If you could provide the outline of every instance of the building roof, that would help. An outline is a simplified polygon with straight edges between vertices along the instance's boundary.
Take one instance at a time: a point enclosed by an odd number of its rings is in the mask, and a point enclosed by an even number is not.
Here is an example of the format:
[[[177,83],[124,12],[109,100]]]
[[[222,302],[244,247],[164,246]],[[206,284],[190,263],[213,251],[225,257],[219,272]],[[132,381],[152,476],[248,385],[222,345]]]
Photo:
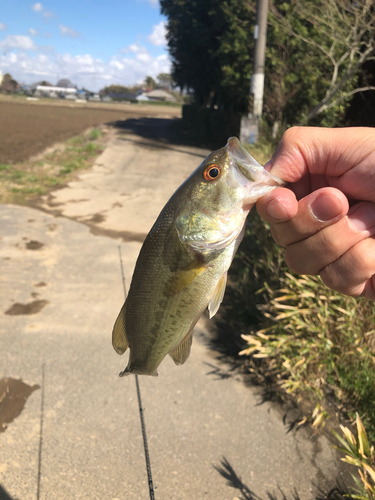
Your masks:
[[[59,92],[76,93],[78,89],[74,88],[67,88],[63,87],[47,86],[37,85],[36,90],[48,92]]]
[[[165,91],[160,89],[156,89],[156,90],[151,91],[146,94],[149,98],[153,98],[167,100],[173,100],[174,102],[175,98],[172,95]]]

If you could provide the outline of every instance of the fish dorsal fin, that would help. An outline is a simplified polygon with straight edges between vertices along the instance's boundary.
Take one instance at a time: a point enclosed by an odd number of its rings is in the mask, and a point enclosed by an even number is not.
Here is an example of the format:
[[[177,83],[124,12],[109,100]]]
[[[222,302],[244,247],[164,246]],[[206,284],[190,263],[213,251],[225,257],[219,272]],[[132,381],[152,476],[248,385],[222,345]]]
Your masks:
[[[178,346],[169,352],[169,354],[173,360],[176,365],[180,365],[185,363],[188,358],[189,357],[192,343],[192,331],[190,331]]]
[[[163,292],[164,296],[168,297],[175,295],[183,290],[191,284],[206,268],[206,266],[200,262],[196,258],[184,268],[175,273],[167,282],[164,287]]]
[[[125,326],[126,306],[126,302],[125,302],[117,318],[113,329],[112,336],[112,343],[113,347],[118,354],[122,355],[127,349],[129,345],[126,335]]]
[[[208,305],[210,319],[216,314],[219,308],[224,296],[227,280],[227,272],[225,272],[220,279],[216,287],[213,295]]]

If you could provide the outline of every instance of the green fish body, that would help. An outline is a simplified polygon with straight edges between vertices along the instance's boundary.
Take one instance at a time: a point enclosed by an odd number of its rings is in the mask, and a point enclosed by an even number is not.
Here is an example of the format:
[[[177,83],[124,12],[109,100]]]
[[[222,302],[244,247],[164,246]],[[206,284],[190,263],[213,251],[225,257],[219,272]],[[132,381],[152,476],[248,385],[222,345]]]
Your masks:
[[[114,349],[121,355],[130,347],[129,364],[120,376],[132,373],[156,376],[158,367],[168,353],[177,365],[185,363],[190,353],[193,328],[207,306],[211,317],[217,312],[224,295],[228,270],[243,236],[247,214],[252,206],[262,195],[281,184],[281,180],[275,178],[253,159],[236,138],[230,138],[226,146],[210,154],[173,195],[163,209],[144,242],[137,261],[128,295],[114,326],[112,340]]]

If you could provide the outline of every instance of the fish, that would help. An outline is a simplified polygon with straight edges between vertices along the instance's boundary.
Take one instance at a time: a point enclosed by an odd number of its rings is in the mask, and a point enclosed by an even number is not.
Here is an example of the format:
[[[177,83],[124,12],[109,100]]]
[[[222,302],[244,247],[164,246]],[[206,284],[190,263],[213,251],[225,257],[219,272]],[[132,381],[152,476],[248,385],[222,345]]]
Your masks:
[[[122,376],[131,374],[157,376],[157,369],[168,353],[176,365],[182,365],[188,358],[191,350],[193,329],[207,307],[211,318],[217,313],[224,296],[228,270],[244,234],[246,218],[251,208],[259,198],[274,188],[283,184],[282,180],[273,176],[253,158],[236,137],[230,137],[225,147],[211,153],[204,160],[176,191],[165,205],[142,245],[136,264],[128,294],[114,325],[111,343],[118,354],[122,354],[130,347],[128,366],[118,375]]]

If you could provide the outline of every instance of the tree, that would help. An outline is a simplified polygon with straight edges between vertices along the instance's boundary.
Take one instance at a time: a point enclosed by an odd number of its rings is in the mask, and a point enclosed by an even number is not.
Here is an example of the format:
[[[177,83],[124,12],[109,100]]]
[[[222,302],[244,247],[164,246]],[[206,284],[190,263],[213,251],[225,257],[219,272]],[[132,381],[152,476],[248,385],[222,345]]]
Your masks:
[[[254,11],[254,2],[248,2],[244,0],[160,0],[161,12],[168,17],[167,30],[167,39],[172,62],[172,77],[179,87],[193,93],[195,102],[201,106],[217,106],[222,109],[246,112],[247,106],[252,62]]]
[[[358,72],[366,62],[375,59],[375,12],[373,0],[313,0],[292,0],[288,4],[284,4],[278,9],[274,4],[271,9],[274,18],[284,32],[300,41],[321,59],[320,66],[324,66],[327,70],[321,83],[323,88],[318,101],[310,109],[306,115],[306,121],[310,121],[329,109],[340,106],[344,110],[343,103],[356,93],[375,89],[373,86],[357,87]],[[304,29],[297,30],[294,25],[297,17]]]
[[[138,85],[134,87],[130,87],[119,85],[113,85],[112,83],[112,85],[104,87],[105,88],[101,89],[99,93],[102,95],[117,94],[136,94],[139,89]]]
[[[173,81],[172,76],[168,73],[161,73],[157,76],[158,86],[159,86],[165,89],[171,89],[173,85]]]
[[[148,91],[149,90],[153,90],[155,88],[156,84],[155,80],[150,76],[147,76],[145,79],[145,85]]]
[[[3,79],[0,87],[0,91],[6,93],[15,93],[17,90],[19,86],[18,82],[14,79],[12,77],[9,73],[6,73],[3,77]]]
[[[68,79],[61,79],[57,82],[56,86],[58,87],[65,88],[75,88],[75,87],[72,82]]]
[[[351,97],[358,93],[375,87],[360,82],[360,71],[364,64],[374,59],[375,43],[375,17],[374,0],[271,0],[267,37],[264,106],[264,119],[277,136],[277,130],[291,125],[307,123],[334,126],[343,122]],[[247,113],[248,109],[249,86],[253,62],[253,36],[255,20],[255,0],[160,0],[162,13],[167,16],[167,39],[172,62],[172,76],[177,85],[193,95],[195,103],[202,107],[213,107],[228,111]]]

